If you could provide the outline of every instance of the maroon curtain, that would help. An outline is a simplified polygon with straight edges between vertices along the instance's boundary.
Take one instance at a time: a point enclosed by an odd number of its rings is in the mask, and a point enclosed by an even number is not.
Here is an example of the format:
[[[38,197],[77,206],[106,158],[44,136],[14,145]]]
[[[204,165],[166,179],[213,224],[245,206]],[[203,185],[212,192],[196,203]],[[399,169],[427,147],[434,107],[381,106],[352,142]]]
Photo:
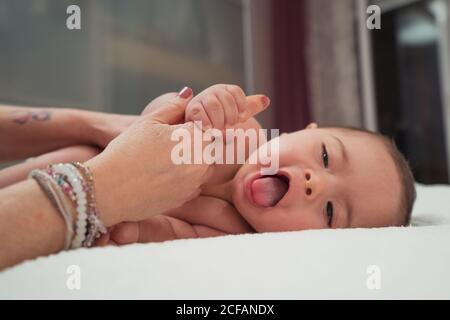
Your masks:
[[[289,132],[303,129],[309,122],[311,118],[308,106],[307,74],[306,69],[306,54],[305,50],[307,31],[307,26],[305,17],[306,13],[306,0],[273,0],[274,44],[274,123],[275,128],[279,128],[281,132]]]

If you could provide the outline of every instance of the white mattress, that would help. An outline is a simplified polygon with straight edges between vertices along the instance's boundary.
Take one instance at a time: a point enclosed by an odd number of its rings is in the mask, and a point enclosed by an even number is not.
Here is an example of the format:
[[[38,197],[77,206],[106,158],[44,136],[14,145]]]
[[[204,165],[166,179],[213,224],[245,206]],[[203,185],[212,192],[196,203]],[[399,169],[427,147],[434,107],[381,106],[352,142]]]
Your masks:
[[[82,249],[29,261],[0,273],[0,298],[36,298],[85,299],[98,298],[153,299],[290,299],[330,298],[381,299],[401,298],[450,299],[450,186],[427,186],[418,185],[418,199],[413,216],[414,227],[365,229],[329,230],[233,236],[205,239],[180,240],[157,244],[134,245],[118,248]],[[80,266],[80,290],[70,290],[67,286],[67,268],[72,265]],[[379,270],[379,289],[368,289],[367,282],[374,274],[368,274],[368,267],[373,265]]]

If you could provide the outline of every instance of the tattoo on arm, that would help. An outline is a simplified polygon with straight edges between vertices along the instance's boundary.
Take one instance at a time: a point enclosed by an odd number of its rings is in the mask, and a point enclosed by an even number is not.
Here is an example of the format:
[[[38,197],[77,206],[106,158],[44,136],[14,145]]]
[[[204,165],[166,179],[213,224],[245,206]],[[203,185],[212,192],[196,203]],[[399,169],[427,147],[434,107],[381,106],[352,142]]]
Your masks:
[[[52,113],[49,111],[44,110],[38,111],[28,111],[16,110],[12,112],[12,121],[17,124],[21,125],[25,124],[30,121],[46,121],[51,119]]]

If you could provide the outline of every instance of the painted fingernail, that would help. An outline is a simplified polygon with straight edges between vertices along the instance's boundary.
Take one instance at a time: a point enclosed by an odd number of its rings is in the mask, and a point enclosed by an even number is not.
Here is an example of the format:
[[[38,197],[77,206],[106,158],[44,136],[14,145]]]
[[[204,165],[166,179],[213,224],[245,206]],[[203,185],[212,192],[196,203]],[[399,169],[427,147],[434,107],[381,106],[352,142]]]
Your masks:
[[[270,105],[270,100],[267,96],[263,96],[261,99],[263,106],[264,110],[265,109]]]
[[[186,99],[190,97],[193,93],[192,89],[188,87],[184,87],[178,94],[178,96],[184,99]]]

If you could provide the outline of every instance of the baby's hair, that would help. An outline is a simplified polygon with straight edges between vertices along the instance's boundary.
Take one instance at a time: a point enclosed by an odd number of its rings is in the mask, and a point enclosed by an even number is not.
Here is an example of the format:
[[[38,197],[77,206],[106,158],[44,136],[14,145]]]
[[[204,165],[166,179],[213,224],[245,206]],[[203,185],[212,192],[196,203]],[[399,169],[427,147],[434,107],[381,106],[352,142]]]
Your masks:
[[[402,190],[399,209],[402,214],[402,219],[401,226],[408,226],[410,223],[413,206],[416,199],[416,193],[414,177],[407,160],[399,150],[394,141],[383,135],[366,129],[354,127],[340,126],[336,126],[332,128],[347,130],[367,134],[381,141],[386,148],[394,163],[399,175]]]

